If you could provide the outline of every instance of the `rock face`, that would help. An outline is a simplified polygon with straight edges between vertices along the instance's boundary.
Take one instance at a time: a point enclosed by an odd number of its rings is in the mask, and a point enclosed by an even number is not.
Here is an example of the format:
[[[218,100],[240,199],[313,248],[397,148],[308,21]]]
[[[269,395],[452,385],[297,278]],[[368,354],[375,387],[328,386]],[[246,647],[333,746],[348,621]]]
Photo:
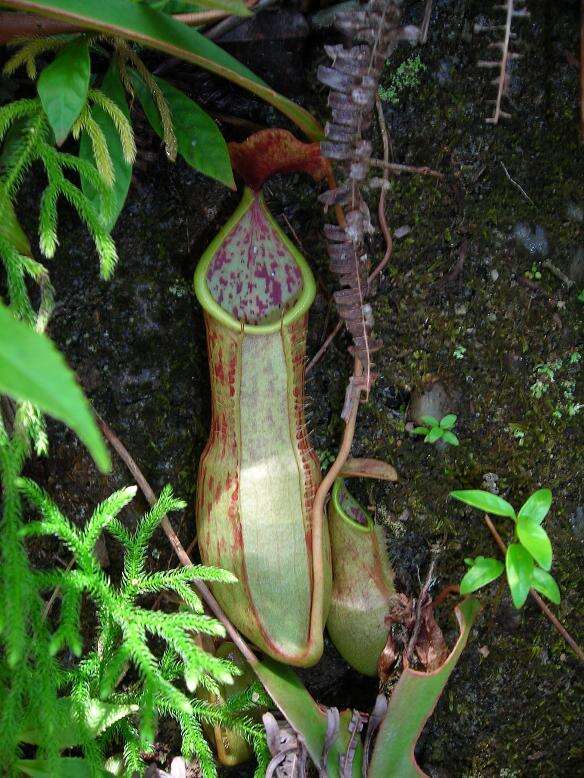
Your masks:
[[[374,303],[378,334],[386,345],[375,357],[379,380],[361,414],[353,454],[392,461],[401,475],[398,484],[374,484],[360,499],[390,531],[390,551],[399,589],[415,595],[426,572],[431,548],[438,548],[437,586],[461,580],[465,556],[496,553],[479,519],[448,501],[448,491],[459,486],[480,488],[486,473],[497,473],[499,493],[517,503],[540,485],[552,488],[555,503],[545,524],[555,546],[554,573],[563,589],[559,615],[583,644],[584,628],[581,612],[584,560],[582,524],[582,412],[569,416],[569,404],[582,402],[577,384],[571,401],[562,382],[577,380],[578,364],[570,362],[583,335],[577,293],[541,266],[537,282],[525,277],[534,260],[518,248],[512,232],[517,223],[542,225],[554,265],[568,274],[582,243],[581,222],[564,216],[569,202],[583,208],[577,114],[578,70],[567,63],[565,52],[578,50],[578,3],[529,1],[533,21],[521,29],[525,57],[517,64],[525,75],[525,92],[516,96],[512,121],[494,128],[485,124],[488,76],[476,69],[478,43],[469,31],[486,4],[477,0],[436,2],[428,44],[418,52],[427,68],[418,85],[401,93],[399,106],[385,106],[396,162],[437,167],[448,176],[445,184],[420,176],[392,178],[388,209],[389,226],[413,225],[410,235],[398,242]],[[111,283],[100,282],[93,250],[82,229],[62,206],[61,250],[50,268],[59,306],[50,331],[79,375],[97,410],[122,438],[156,489],[168,482],[193,505],[197,463],[209,429],[208,371],[202,317],[191,290],[196,259],[236,206],[238,197],[180,164],[170,167],[161,156],[140,177],[115,232],[121,263]],[[578,727],[583,715],[581,674],[573,656],[533,606],[514,612],[505,595],[499,605],[492,589],[483,594],[485,609],[463,658],[419,745],[419,762],[435,775],[556,777],[580,774],[582,757]],[[51,459],[32,463],[32,470],[69,514],[82,522],[95,502],[132,479],[118,462],[111,478],[100,477],[79,442],[60,425],[51,424]],[[462,445],[441,455],[403,434],[409,395],[426,373],[451,377],[463,396],[456,430]],[[323,288],[331,292],[314,185],[302,177],[271,181],[266,193],[272,212],[288,231],[284,215],[298,236]],[[340,336],[310,376],[314,443],[326,454],[338,446],[345,381],[351,369],[346,340]],[[348,669],[328,642],[324,662],[303,677],[325,705],[371,707],[377,689]],[[308,353],[314,353],[333,326],[325,294],[318,295],[311,318]],[[321,40],[311,42],[298,66],[307,74],[304,98],[325,117],[311,74],[322,59]],[[225,114],[235,100],[239,116],[276,125],[277,116],[222,85]],[[176,523],[185,546],[194,538],[193,507]],[[167,543],[159,536],[152,564],[162,568],[172,559]],[[506,177],[499,159],[537,205],[528,202]],[[537,367],[562,360],[552,382]],[[453,274],[464,238],[470,243],[461,271]],[[443,61],[457,63],[448,81],[441,76]],[[530,389],[538,379],[548,388],[539,400]],[[107,540],[112,575],[116,565],[116,548]],[[405,48],[396,61],[411,55]],[[435,285],[450,273],[448,284]]]

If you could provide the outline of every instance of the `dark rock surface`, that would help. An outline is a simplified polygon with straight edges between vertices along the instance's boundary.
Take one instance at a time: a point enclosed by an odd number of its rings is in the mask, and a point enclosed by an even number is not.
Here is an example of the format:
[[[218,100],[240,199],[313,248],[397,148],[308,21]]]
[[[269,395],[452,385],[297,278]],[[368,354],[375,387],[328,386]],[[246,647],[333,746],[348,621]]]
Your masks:
[[[564,595],[557,614],[583,644],[584,537],[582,530],[582,411],[569,415],[582,396],[580,367],[571,355],[582,350],[581,304],[576,299],[579,289],[569,289],[535,257],[541,280],[524,285],[535,259],[513,237],[517,224],[540,225],[549,246],[548,260],[569,274],[584,246],[581,220],[565,215],[571,204],[584,209],[582,151],[578,138],[578,71],[565,56],[578,50],[578,2],[530,1],[531,19],[517,26],[525,56],[515,68],[512,119],[497,128],[487,124],[490,75],[476,68],[487,42],[471,33],[476,18],[488,12],[479,0],[440,0],[435,6],[428,44],[419,50],[400,49],[395,64],[418,53],[425,66],[418,85],[401,92],[399,105],[385,106],[396,162],[436,167],[447,175],[444,183],[418,176],[393,178],[387,200],[390,226],[412,225],[410,235],[396,242],[390,268],[384,273],[374,305],[378,331],[386,345],[376,360],[380,378],[361,412],[354,453],[391,460],[400,474],[399,484],[364,484],[362,497],[389,530],[392,556],[401,589],[415,595],[434,552],[439,562],[436,589],[463,576],[465,556],[497,553],[479,515],[447,500],[450,489],[481,486],[487,474],[496,474],[499,492],[517,505],[539,486],[551,487],[555,503],[546,524],[555,549],[554,573]],[[186,546],[194,536],[193,502],[197,464],[209,426],[209,391],[202,315],[192,293],[192,274],[199,254],[236,206],[237,196],[179,163],[171,168],[161,154],[139,175],[115,234],[121,261],[112,282],[100,281],[91,243],[66,208],[61,209],[61,247],[50,268],[59,306],[49,330],[75,370],[99,413],[121,437],[156,490],[169,481],[190,507],[174,521]],[[433,776],[584,776],[582,667],[531,602],[519,613],[491,586],[482,596],[484,609],[467,650],[420,741],[419,760]],[[310,349],[313,354],[335,322],[315,186],[299,175],[273,179],[265,191],[275,216],[298,236],[319,278],[321,291],[312,311]],[[67,512],[81,522],[96,502],[131,479],[119,461],[108,478],[99,475],[79,442],[59,425],[51,424],[51,459],[33,463],[32,468]],[[438,375],[461,396],[457,429],[462,446],[443,453],[404,432],[409,399],[431,375]],[[342,431],[339,416],[350,365],[346,339],[340,336],[310,378],[314,440],[321,452],[334,452]],[[306,680],[324,703],[365,708],[374,701],[375,687],[348,669],[329,645],[321,667],[306,674]],[[305,83],[301,100],[326,120],[325,96],[314,80],[315,66],[325,59],[316,36],[297,65],[296,78]],[[253,121],[279,121],[272,110],[261,112],[238,91],[236,113]],[[561,362],[540,398],[531,387],[541,378],[538,366]],[[173,558],[161,533],[153,552],[152,566],[167,566]],[[451,283],[439,284],[456,264],[463,239],[469,244],[462,271]],[[225,111],[232,91],[224,87],[218,110]],[[530,197],[526,199],[506,176],[503,165]],[[411,18],[420,19],[423,3],[411,4]],[[498,527],[507,539],[510,529],[502,519]],[[112,567],[117,557],[107,541]],[[229,774],[246,776],[244,767]],[[378,240],[373,254],[383,254]]]

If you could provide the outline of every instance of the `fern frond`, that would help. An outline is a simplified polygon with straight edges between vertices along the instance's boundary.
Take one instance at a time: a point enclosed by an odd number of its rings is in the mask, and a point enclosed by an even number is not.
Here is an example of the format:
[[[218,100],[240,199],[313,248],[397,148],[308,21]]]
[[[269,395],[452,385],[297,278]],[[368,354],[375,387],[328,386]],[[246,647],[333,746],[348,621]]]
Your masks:
[[[116,47],[119,57],[125,64],[120,68],[124,85],[130,80],[125,65],[129,60],[136,69],[150,91],[158,110],[161,120],[163,131],[163,140],[168,158],[172,161],[176,160],[178,148],[173,125],[171,110],[165,97],[153,76],[140,58],[127,42],[122,39],[116,39]],[[131,87],[128,91],[133,94]]]
[[[39,247],[42,254],[48,258],[52,258],[54,255],[59,242],[57,232],[57,204],[59,193],[59,188],[56,182],[52,182],[45,188],[41,197],[39,216]]]
[[[17,484],[17,480],[22,464],[22,453],[13,445],[0,447],[0,473],[2,489],[2,516],[0,522],[0,534],[2,538],[0,552],[2,563],[0,571],[3,592],[6,597],[10,596],[10,619],[5,620],[4,641],[8,665],[13,668],[22,658],[27,650],[26,631],[26,623],[29,612],[32,583],[26,553],[20,533],[22,526],[22,506]]]
[[[0,107],[0,141],[2,141],[7,131],[14,122],[21,118],[34,116],[39,112],[41,107],[39,99],[23,99],[10,102]]]
[[[166,514],[170,512],[183,509],[187,505],[182,501],[174,498],[171,486],[165,486],[156,503],[140,521],[126,554],[124,562],[124,582],[130,582],[139,579],[143,574],[148,542]]]
[[[103,226],[99,215],[91,203],[80,190],[67,179],[63,179],[60,186],[61,192],[77,212],[79,217],[86,225],[93,239],[99,257],[101,276],[106,280],[110,278],[116,266],[118,259],[115,243]]]
[[[83,589],[75,584],[72,576],[67,576],[61,588],[61,604],[60,623],[58,628],[51,638],[49,649],[52,655],[57,654],[64,646],[68,647],[75,656],[81,656],[82,650],[82,639],[80,627],[80,614]]]
[[[29,296],[25,281],[25,267],[22,261],[22,257],[11,242],[6,239],[4,235],[0,234],[0,259],[6,271],[6,282],[10,303],[10,308],[16,317],[33,326],[35,321],[36,315]]]
[[[179,724],[182,736],[181,755],[187,760],[191,760],[196,757],[202,772],[203,778],[217,778],[217,771],[215,761],[211,750],[203,734],[200,723],[194,716],[181,713],[176,713],[175,717]]]
[[[37,73],[36,61],[38,57],[45,53],[57,51],[69,42],[70,36],[65,37],[59,36],[51,36],[49,37],[34,38],[21,44],[19,49],[10,57],[4,66],[3,71],[4,75],[11,75],[22,66],[26,67],[28,77],[32,80],[36,79]]]
[[[90,140],[97,170],[105,184],[110,188],[112,187],[115,179],[113,165],[106,138],[101,128],[92,116],[90,107],[86,104],[82,110],[79,116],[74,123],[71,131],[74,139],[78,139],[81,132],[86,132]]]
[[[112,494],[95,509],[83,533],[83,542],[87,550],[91,552],[103,530],[112,519],[116,517],[125,506],[135,497],[137,490],[137,486],[128,486]]]
[[[117,104],[100,90],[90,90],[88,96],[90,101],[101,107],[104,112],[108,114],[112,121],[120,138],[124,160],[129,164],[133,164],[136,157],[136,147],[134,134],[132,126],[130,122],[124,113]]]
[[[11,155],[10,166],[0,181],[0,188],[7,199],[11,201],[14,197],[23,180],[24,175],[32,163],[38,158],[40,145],[47,137],[49,130],[47,120],[40,105],[40,101],[32,101],[34,110],[25,112],[27,119],[22,128],[21,134],[22,140]],[[3,136],[0,116],[0,141]]]

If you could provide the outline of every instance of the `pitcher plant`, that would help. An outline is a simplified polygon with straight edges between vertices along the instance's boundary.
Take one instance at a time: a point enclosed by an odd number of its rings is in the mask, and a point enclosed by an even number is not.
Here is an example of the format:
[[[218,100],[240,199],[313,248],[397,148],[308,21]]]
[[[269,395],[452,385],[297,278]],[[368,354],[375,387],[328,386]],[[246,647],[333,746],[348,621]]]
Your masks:
[[[386,621],[391,599],[395,594],[392,572],[386,548],[386,540],[383,530],[348,490],[342,478],[338,478],[334,484],[328,510],[333,576],[332,602],[327,622],[327,629],[333,643],[339,652],[350,665],[363,674],[371,676],[377,675],[378,659],[386,643],[388,632]]]
[[[323,546],[316,554],[312,544],[311,505],[321,479],[319,462],[306,434],[304,373],[308,312],[315,295],[315,280],[307,263],[270,214],[260,189],[264,179],[273,172],[305,170],[318,179],[326,175],[326,166],[320,156],[318,144],[303,144],[282,130],[266,130],[230,148],[235,169],[247,183],[238,208],[201,257],[195,273],[195,292],[204,312],[211,380],[212,412],[210,436],[199,464],[197,503],[197,532],[202,561],[230,571],[239,579],[235,585],[213,586],[213,592],[230,619],[256,646],[274,658],[293,665],[308,666],[319,660],[323,649],[323,627],[330,599],[331,576],[328,534],[324,533]],[[314,585],[314,560],[324,566],[319,592]]]

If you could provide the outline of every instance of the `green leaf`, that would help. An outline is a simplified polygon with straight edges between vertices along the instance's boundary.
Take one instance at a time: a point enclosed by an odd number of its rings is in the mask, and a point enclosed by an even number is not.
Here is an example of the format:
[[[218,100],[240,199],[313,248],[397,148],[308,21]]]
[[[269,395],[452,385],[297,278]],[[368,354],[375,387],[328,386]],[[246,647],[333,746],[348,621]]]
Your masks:
[[[87,40],[81,37],[74,40],[62,49],[50,65],[44,68],[37,82],[37,88],[40,99],[55,136],[56,143],[59,147],[65,140],[86,102],[90,78],[90,60]]]
[[[419,435],[427,435],[430,431],[430,429],[426,427],[419,426],[417,427],[416,427],[412,430],[412,434]]]
[[[513,602],[516,608],[521,608],[525,602],[529,593],[531,586],[534,564],[533,559],[527,550],[521,545],[517,543],[513,543],[507,548],[506,561],[506,568],[507,578],[511,592]]]
[[[560,603],[561,597],[558,585],[554,578],[547,572],[539,567],[535,566],[533,571],[531,584],[533,588],[543,595],[556,605]]]
[[[552,561],[552,547],[548,535],[541,525],[535,520],[525,516],[519,516],[517,522],[517,534],[522,546],[526,548],[532,556],[544,570],[550,570]]]
[[[188,4],[215,10],[221,10],[226,12],[231,15],[235,15],[244,17],[253,15],[242,0],[195,0]]]
[[[450,496],[460,501],[485,512],[496,515],[505,516],[515,519],[515,512],[512,506],[506,501],[500,497],[483,490],[457,490],[450,493]]]
[[[460,594],[465,595],[469,594],[497,579],[502,573],[504,569],[504,565],[501,561],[491,558],[485,558],[480,556],[475,559],[473,566],[467,572],[462,579],[460,585]]]
[[[273,105],[296,124],[311,140],[321,140],[323,136],[322,127],[310,113],[270,88],[258,77],[202,34],[165,14],[127,0],[74,0],[3,0],[3,5],[20,10],[38,13],[83,27],[122,37],[159,50],[192,63],[230,80],[234,83],[252,92]]]
[[[550,489],[544,488],[538,490],[531,495],[521,508],[517,517],[528,517],[541,524],[549,511],[552,503],[552,494]]]
[[[219,129],[211,117],[196,103],[179,90],[160,78],[155,79],[170,107],[179,152],[188,164],[202,173],[221,182],[235,190],[235,185],[227,145]],[[149,122],[160,137],[163,137],[162,122],[150,91],[136,72],[132,71],[132,81]]]
[[[382,722],[376,740],[369,769],[367,773],[368,778],[419,778],[424,774],[415,761],[415,747],[425,723],[431,715],[468,640],[472,626],[480,610],[479,602],[473,598],[467,598],[455,610],[460,630],[460,635],[452,651],[443,664],[434,672],[419,672],[408,667],[402,673],[390,697],[387,713]]]
[[[17,769],[26,775],[35,778],[55,778],[55,774],[62,778],[94,778],[94,776],[112,776],[113,774],[105,770],[92,766],[88,760],[76,757],[61,757],[56,760],[58,773],[55,773],[55,765],[53,760],[35,759],[28,759],[18,760],[15,765]]]
[[[455,414],[448,414],[441,419],[440,423],[440,427],[445,430],[449,430],[453,428],[456,423],[457,417]]]
[[[16,249],[21,255],[32,257],[32,250],[28,239],[16,217],[12,204],[5,191],[0,189],[0,213],[2,217],[0,220],[0,235],[8,240]]]
[[[459,440],[457,436],[449,430],[445,430],[443,434],[443,440],[447,443],[454,446],[459,446]]]
[[[429,443],[433,443],[443,437],[444,431],[438,426],[433,426],[430,430],[426,437],[425,436],[424,442]]]
[[[30,401],[44,412],[67,424],[86,445],[100,470],[106,473],[110,468],[109,455],[99,431],[92,416],[89,405],[72,372],[59,352],[46,336],[32,330],[22,322],[16,320],[4,306],[0,305],[0,391],[19,401]]]
[[[430,415],[425,415],[421,417],[421,421],[425,424],[430,427],[439,427],[439,420],[434,417]]]
[[[109,232],[113,228],[125,203],[131,182],[133,166],[125,160],[120,136],[111,117],[98,105],[94,105],[92,109],[92,115],[104,134],[106,139],[114,171],[114,182],[112,191],[106,208],[101,194],[82,176],[81,183],[83,192],[93,205],[102,218],[105,229]],[[130,115],[119,73],[117,66],[113,62],[106,72],[100,89],[108,97],[112,99],[129,120]],[[95,160],[91,142],[86,132],[83,132],[80,141],[79,156],[95,165]]]

